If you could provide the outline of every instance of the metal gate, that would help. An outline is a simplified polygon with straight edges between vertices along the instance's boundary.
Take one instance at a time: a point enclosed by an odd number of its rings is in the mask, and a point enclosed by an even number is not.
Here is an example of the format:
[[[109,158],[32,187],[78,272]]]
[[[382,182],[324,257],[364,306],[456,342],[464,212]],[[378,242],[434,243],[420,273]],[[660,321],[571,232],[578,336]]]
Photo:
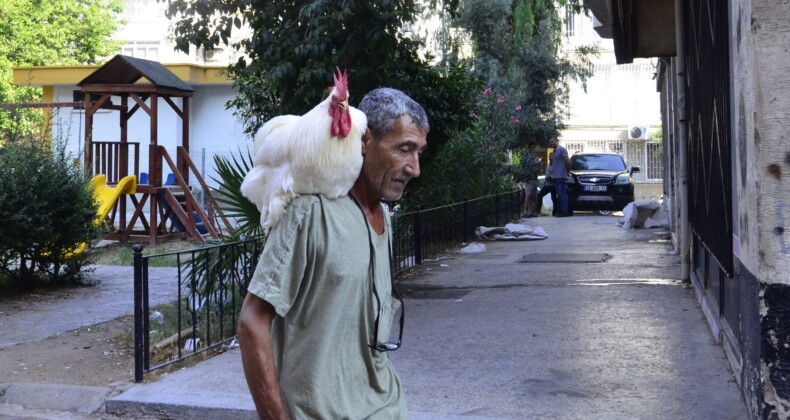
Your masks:
[[[694,242],[703,246],[727,276],[732,276],[732,221],[730,94],[728,4],[726,0],[693,0],[684,2],[685,11],[687,84],[686,88],[688,116],[689,214],[691,228],[696,238]]]

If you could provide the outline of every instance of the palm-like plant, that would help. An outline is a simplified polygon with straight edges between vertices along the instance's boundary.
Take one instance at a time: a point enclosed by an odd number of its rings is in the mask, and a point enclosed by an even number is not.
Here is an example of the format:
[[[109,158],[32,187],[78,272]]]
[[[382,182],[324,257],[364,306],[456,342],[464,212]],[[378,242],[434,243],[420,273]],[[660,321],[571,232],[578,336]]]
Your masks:
[[[260,212],[256,206],[241,193],[240,187],[245,176],[253,166],[252,157],[249,150],[245,153],[240,150],[238,157],[233,155],[229,158],[224,156],[214,155],[214,162],[218,178],[212,178],[220,187],[212,188],[218,208],[228,217],[236,220],[237,226],[223,242],[230,242],[259,236],[263,234],[260,222]]]
[[[235,228],[222,238],[221,244],[213,244],[207,249],[194,252],[183,263],[186,278],[194,278],[194,283],[190,283],[188,295],[187,299],[198,299],[199,303],[210,299],[214,300],[221,296],[227,296],[227,290],[232,287],[231,283],[236,283],[243,296],[256,266],[258,257],[264,243],[264,237],[260,222],[260,212],[256,206],[241,193],[240,188],[245,176],[253,165],[251,154],[240,150],[238,155],[228,157],[215,155],[214,160],[217,177],[212,178],[219,186],[212,189],[216,208],[228,218],[235,222]]]

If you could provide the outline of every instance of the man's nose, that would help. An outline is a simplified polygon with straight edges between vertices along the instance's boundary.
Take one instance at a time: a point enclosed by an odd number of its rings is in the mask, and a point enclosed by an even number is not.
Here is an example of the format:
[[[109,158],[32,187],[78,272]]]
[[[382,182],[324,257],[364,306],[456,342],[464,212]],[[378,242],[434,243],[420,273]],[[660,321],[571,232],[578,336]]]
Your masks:
[[[414,178],[419,177],[420,171],[419,154],[414,153],[409,159],[404,169],[404,171],[409,177]]]

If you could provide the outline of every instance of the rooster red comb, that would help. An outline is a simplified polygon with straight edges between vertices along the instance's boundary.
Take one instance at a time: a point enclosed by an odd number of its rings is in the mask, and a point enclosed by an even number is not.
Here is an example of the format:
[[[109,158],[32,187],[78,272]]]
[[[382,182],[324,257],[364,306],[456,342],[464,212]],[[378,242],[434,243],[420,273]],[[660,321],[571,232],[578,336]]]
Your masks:
[[[336,68],[337,72],[334,76],[334,87],[336,95],[340,101],[346,101],[348,98],[348,92],[347,71],[341,71],[338,66]]]

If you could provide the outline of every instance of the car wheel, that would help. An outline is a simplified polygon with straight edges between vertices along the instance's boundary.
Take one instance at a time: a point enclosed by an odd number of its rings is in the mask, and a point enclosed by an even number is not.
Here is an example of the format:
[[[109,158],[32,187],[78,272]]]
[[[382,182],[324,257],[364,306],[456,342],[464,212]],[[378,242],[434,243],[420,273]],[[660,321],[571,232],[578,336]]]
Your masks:
[[[612,213],[612,211],[610,210],[598,210],[597,213],[602,216],[610,216]]]

